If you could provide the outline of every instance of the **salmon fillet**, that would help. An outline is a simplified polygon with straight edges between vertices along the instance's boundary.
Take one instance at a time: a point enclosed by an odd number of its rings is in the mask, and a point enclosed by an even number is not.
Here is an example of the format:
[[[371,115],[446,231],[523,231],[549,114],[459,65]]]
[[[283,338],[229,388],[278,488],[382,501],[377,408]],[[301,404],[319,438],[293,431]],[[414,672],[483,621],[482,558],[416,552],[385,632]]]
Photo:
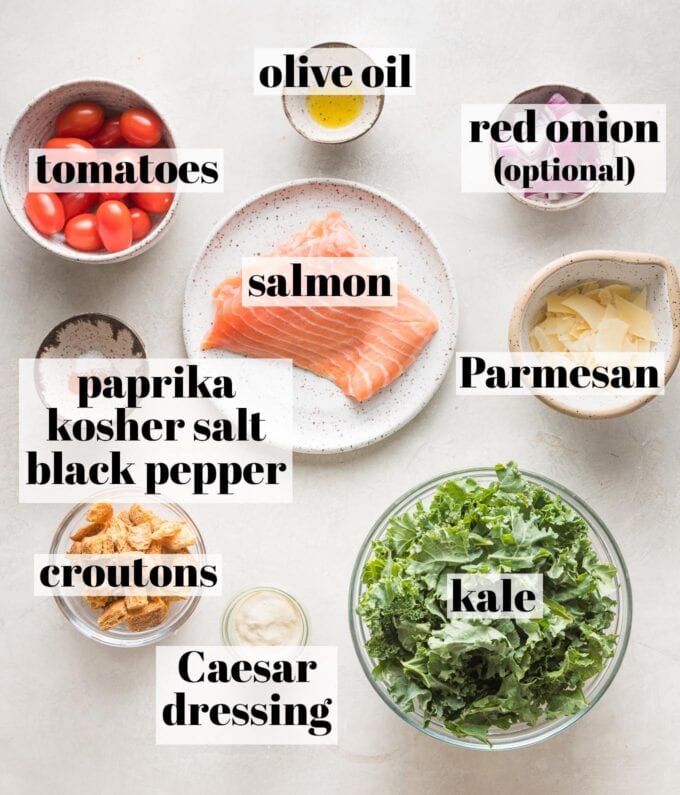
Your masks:
[[[427,305],[402,285],[398,285],[398,304],[394,307],[243,307],[241,300],[241,274],[227,277],[214,291],[215,315],[213,325],[202,345],[203,349],[220,348],[251,357],[266,358],[291,358],[295,365],[332,381],[348,396],[358,401],[365,401],[399,377],[414,361],[438,329],[438,319]],[[330,211],[325,219],[311,222],[307,228],[273,250],[269,256],[325,257],[369,256],[338,211]]]

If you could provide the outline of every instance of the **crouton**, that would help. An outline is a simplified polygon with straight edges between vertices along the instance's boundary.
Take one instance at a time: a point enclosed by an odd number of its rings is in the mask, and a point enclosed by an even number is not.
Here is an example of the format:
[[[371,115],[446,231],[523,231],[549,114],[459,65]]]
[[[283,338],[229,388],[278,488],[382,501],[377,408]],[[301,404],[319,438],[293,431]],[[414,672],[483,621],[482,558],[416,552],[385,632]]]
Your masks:
[[[137,596],[125,596],[125,602],[126,608],[129,612],[133,612],[144,607],[148,602],[148,598],[144,595]]]
[[[130,548],[141,551],[145,551],[149,548],[151,541],[151,527],[149,523],[139,523],[141,524],[131,525],[126,528],[127,543]]]
[[[103,531],[95,535],[86,537],[82,543],[82,552],[85,554],[110,554],[114,553],[114,543],[112,535],[107,531]]]
[[[141,524],[146,522],[150,523],[154,515],[143,508],[139,504],[135,503],[130,507],[128,512],[129,522],[134,525]]]
[[[88,603],[91,608],[96,609],[101,609],[107,607],[113,600],[113,598],[104,596],[83,596],[84,600]]]
[[[195,544],[197,539],[192,529],[187,524],[181,524],[178,532],[174,535],[164,540],[164,549],[171,553],[179,552],[187,547]]]
[[[98,533],[103,529],[103,525],[96,523],[92,524],[89,524],[82,527],[70,535],[71,540],[76,541],[81,541],[88,536]]]
[[[169,609],[164,600],[158,597],[150,597],[148,604],[133,613],[128,613],[125,619],[128,629],[133,632],[140,632],[152,628],[161,624],[167,615]]]
[[[128,531],[127,525],[118,517],[114,517],[111,521],[107,529],[112,539],[115,551],[118,552],[125,552],[130,550],[127,537]]]
[[[101,502],[99,503],[95,503],[90,509],[86,517],[88,522],[95,524],[106,525],[113,517],[114,512],[112,503]]]
[[[125,603],[125,599],[121,598],[114,601],[108,605],[98,618],[98,622],[99,626],[102,630],[106,631],[116,626],[124,620],[127,615],[127,611]]]
[[[152,540],[164,541],[178,534],[182,528],[182,523],[173,521],[163,520],[159,520],[155,525],[151,536]]]

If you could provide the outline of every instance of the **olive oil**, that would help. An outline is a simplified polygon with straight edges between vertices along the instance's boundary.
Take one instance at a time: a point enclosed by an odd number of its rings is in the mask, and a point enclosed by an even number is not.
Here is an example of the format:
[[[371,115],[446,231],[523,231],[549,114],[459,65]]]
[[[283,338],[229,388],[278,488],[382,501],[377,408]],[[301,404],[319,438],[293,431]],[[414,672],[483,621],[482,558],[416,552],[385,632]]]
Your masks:
[[[363,107],[364,101],[363,95],[356,95],[336,94],[332,95],[316,94],[309,94],[307,98],[307,109],[312,119],[322,126],[332,128],[340,128],[348,125],[358,118]]]

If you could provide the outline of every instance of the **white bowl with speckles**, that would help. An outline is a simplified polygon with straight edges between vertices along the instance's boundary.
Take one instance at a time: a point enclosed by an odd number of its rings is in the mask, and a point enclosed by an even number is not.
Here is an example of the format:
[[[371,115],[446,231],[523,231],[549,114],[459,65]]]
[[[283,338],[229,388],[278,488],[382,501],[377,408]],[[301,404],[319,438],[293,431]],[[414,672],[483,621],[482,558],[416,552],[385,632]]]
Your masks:
[[[47,250],[68,260],[89,264],[120,262],[135,257],[158,242],[167,231],[176,211],[179,196],[176,192],[172,205],[164,215],[151,216],[153,225],[148,235],[121,252],[81,252],[67,245],[62,234],[43,235],[34,228],[24,210],[25,197],[28,190],[28,169],[29,149],[42,146],[54,133],[54,123],[59,112],[74,102],[88,100],[102,104],[107,116],[136,107],[148,108],[158,115],[164,126],[164,142],[169,149],[176,146],[171,130],[165,117],[154,104],[134,89],[119,83],[104,79],[87,79],[67,82],[48,89],[31,102],[21,113],[4,140],[0,157],[0,190],[10,213],[20,228],[34,241]]]
[[[509,348],[511,352],[528,352],[532,350],[529,335],[533,327],[545,317],[547,296],[589,280],[596,280],[603,284],[618,282],[628,284],[636,290],[646,287],[648,295],[648,310],[653,316],[659,338],[653,349],[665,353],[665,383],[673,376],[680,356],[680,283],[674,267],[667,259],[651,254],[606,250],[590,250],[569,254],[552,262],[539,271],[524,288],[513,309],[509,326]],[[551,395],[535,395],[548,405],[568,415],[589,419],[604,419],[628,414],[651,401],[655,395],[618,396],[576,392],[572,394],[560,394],[559,399]]]
[[[308,95],[304,94],[290,94],[284,90],[282,97],[283,108],[288,121],[298,133],[314,143],[333,144],[346,143],[362,136],[374,126],[381,114],[384,103],[384,92],[377,94],[364,94],[362,107],[360,113],[353,121],[340,127],[327,127],[316,121],[310,114],[307,103]],[[373,63],[367,55],[353,45],[342,42],[328,42],[316,45],[303,53],[309,55],[312,50],[320,48],[349,48],[365,57],[367,63]]]

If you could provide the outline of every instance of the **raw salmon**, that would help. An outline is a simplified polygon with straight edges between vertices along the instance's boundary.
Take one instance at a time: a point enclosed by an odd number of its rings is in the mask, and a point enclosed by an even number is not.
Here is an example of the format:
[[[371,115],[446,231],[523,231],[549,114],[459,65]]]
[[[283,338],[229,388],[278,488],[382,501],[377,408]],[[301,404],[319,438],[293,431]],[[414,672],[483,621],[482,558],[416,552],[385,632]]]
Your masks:
[[[220,348],[248,356],[263,358],[290,358],[298,366],[333,381],[346,395],[364,402],[396,379],[412,364],[439,327],[437,318],[427,305],[402,285],[398,285],[398,305],[394,307],[244,307],[241,302],[241,274],[227,277],[214,291],[215,317],[212,328],[203,343],[203,349]],[[275,248],[269,256],[325,257],[368,256],[364,247],[357,239],[338,211],[330,211],[324,220],[311,222],[304,231],[293,235],[287,242]]]

